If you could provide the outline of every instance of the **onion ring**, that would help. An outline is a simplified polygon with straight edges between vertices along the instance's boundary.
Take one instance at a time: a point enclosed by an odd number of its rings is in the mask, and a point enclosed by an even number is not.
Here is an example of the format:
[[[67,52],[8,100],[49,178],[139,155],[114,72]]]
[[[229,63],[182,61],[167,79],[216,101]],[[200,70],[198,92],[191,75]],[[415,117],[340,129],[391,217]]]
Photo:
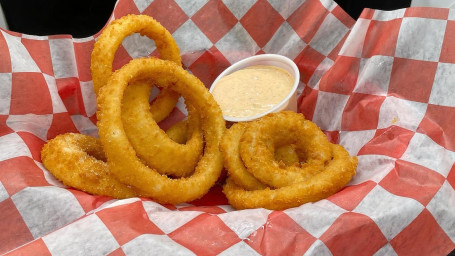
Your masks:
[[[322,170],[326,161],[330,160],[331,155],[330,144],[325,135],[315,124],[307,120],[300,114],[290,111],[285,111],[278,113],[271,113],[256,121],[250,123],[243,134],[240,145],[240,154],[245,165],[249,172],[257,179],[269,186],[276,188],[284,187],[296,182],[301,182],[318,173]],[[304,160],[303,164],[292,166],[282,166],[275,159],[273,150],[277,147],[290,144],[295,144],[298,156]]]
[[[202,82],[194,76],[190,74],[179,65],[169,61],[151,58],[140,58],[131,61],[113,74],[106,85],[101,88],[97,99],[98,109],[97,115],[99,119],[98,124],[100,138],[104,148],[110,170],[121,182],[141,189],[146,195],[161,203],[178,203],[191,201],[202,197],[214,185],[221,173],[223,163],[219,145],[222,136],[225,130],[225,123],[220,108]],[[180,94],[199,112],[205,143],[204,153],[192,175],[186,178],[172,179],[159,173],[143,164],[140,159],[136,156],[136,152],[130,143],[123,127],[121,115],[121,105],[124,92],[129,83],[138,80],[146,80],[152,81],[160,86],[167,87]]]
[[[304,181],[296,183],[277,189],[266,188],[266,189],[250,191],[244,189],[238,185],[230,178],[228,178],[223,188],[223,191],[231,205],[237,209],[260,208],[262,207],[273,210],[281,210],[302,205],[309,202],[315,202],[328,197],[342,189],[352,178],[355,174],[357,163],[357,158],[351,157],[343,147],[335,144],[331,144],[333,159],[328,162],[323,171]]]
[[[124,95],[123,102],[133,102],[136,104],[122,104],[122,120],[124,128],[130,142],[140,158],[160,173],[170,175],[174,177],[185,177],[191,175],[203,151],[203,140],[199,125],[199,118],[197,113],[193,107],[188,103],[187,106],[189,115],[188,126],[190,137],[184,144],[180,144],[172,140],[158,125],[150,113],[149,97],[152,87],[149,83],[136,82],[132,85],[127,87]],[[170,155],[179,161],[173,161],[169,159]]]
[[[122,42],[124,38],[134,33],[139,33],[148,37],[154,41],[161,58],[173,61],[181,65],[181,58],[178,47],[172,36],[161,24],[151,17],[146,15],[127,15],[113,21],[103,30],[102,34],[98,37],[91,55],[91,71],[95,94],[98,96],[100,88],[104,86],[109,78],[112,74],[112,66],[116,51]],[[168,116],[177,103],[179,96],[176,92],[164,88],[156,98],[150,109],[155,120],[159,122]]]
[[[122,183],[115,178],[109,170],[104,154],[101,142],[96,138],[85,135],[73,133],[68,133],[57,136],[45,144],[41,152],[41,157],[43,164],[58,180],[62,181],[65,185],[79,189],[95,195],[104,195],[116,198],[127,198],[136,196],[140,196],[140,192],[129,186]]]

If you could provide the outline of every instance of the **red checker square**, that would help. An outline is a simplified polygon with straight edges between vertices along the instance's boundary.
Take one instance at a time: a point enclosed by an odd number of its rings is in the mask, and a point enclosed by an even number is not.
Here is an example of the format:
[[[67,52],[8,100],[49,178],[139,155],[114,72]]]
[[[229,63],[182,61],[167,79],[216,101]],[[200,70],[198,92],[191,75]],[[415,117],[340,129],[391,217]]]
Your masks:
[[[121,1],[118,1],[113,11],[113,14],[116,19],[120,18],[123,16],[130,14],[140,14],[140,12],[137,7],[133,0],[125,0]]]
[[[12,85],[10,110],[10,114],[16,115],[27,114],[50,114],[53,112],[52,101],[46,81],[41,73],[23,72],[19,73],[12,73]]]
[[[433,62],[398,58],[394,58],[391,75],[388,93],[389,95],[398,97],[403,99],[420,102],[427,103],[429,99],[438,64],[437,62]]]
[[[115,250],[108,254],[106,255],[111,256],[126,256],[126,255],[122,249],[123,248],[119,248]]]
[[[77,66],[79,79],[82,81],[89,81],[92,79],[91,74],[90,68],[91,62],[91,53],[93,49],[95,41],[96,40],[88,40],[90,41],[80,42],[73,42],[75,55]]]
[[[362,57],[369,58],[375,55],[394,56],[399,32],[402,20],[403,19],[397,19],[388,21],[383,21],[371,20],[371,21],[366,34],[362,52]]]
[[[260,48],[264,47],[284,21],[283,17],[265,0],[258,0],[248,11],[242,18],[240,21],[243,26],[257,43]]]
[[[417,131],[423,133],[427,135],[437,143],[441,145],[449,150],[455,151],[455,126],[453,125],[453,121],[455,117],[455,108],[451,107],[428,104],[427,110],[424,117],[418,127]]]
[[[448,22],[447,20],[446,30],[444,36],[441,52],[439,62],[455,63],[455,44],[453,43],[455,40],[455,21],[449,20]]]
[[[375,11],[374,9],[365,8],[361,13],[359,17],[359,18],[366,19],[372,19],[374,15]]]
[[[383,178],[379,184],[385,189],[394,194],[400,196],[412,198],[418,201],[425,206],[430,202],[434,195],[438,192],[445,180],[443,176],[432,170],[416,164],[401,160],[397,160],[395,164],[395,168],[391,170],[387,176]]]
[[[122,245],[143,234],[150,234],[165,235],[154,223],[153,225],[144,209],[141,200],[133,203],[113,207],[104,209],[96,213],[97,215],[107,227],[120,245]]]
[[[229,62],[219,50],[214,46],[208,50],[203,53],[193,64],[191,64],[189,68],[192,73],[202,81],[207,88],[209,88],[218,75],[231,65]]]
[[[374,137],[359,150],[358,155],[368,155],[373,154],[384,155],[389,156],[395,158],[400,158],[406,150],[412,137],[414,136],[414,132],[398,126],[389,126],[391,127],[376,130]]]
[[[363,199],[377,184],[372,181],[367,181],[356,185],[348,186],[343,189],[335,194],[326,199],[337,205],[348,211],[352,211]]]
[[[154,0],[142,13],[148,15],[155,19],[159,22],[171,33],[175,32],[188,18],[188,17],[175,1],[159,0]],[[172,18],[169,18],[170,13],[172,16]]]
[[[298,100],[298,112],[302,113],[305,117],[307,119],[312,121],[313,117],[318,97],[318,90],[314,90],[310,87],[306,86],[303,91]]]
[[[323,131],[326,136],[331,143],[337,143],[339,142],[340,132],[338,131]]]
[[[6,120],[7,122],[8,116],[6,115],[0,115],[0,136],[1,136],[14,132],[13,130],[6,125]]]
[[[216,43],[219,40],[234,27],[238,20],[225,5],[221,0],[214,1],[210,1],[206,4],[197,12],[192,16],[192,20],[211,41],[212,43]]]
[[[54,75],[51,56],[50,51],[49,40],[37,40],[25,38],[21,38],[21,42],[25,47],[41,71],[46,74],[52,76]]]
[[[55,35],[50,35],[49,34],[48,39],[73,39],[72,35],[68,34],[57,34]]]
[[[22,139],[26,144],[31,153],[34,160],[41,162],[41,150],[45,143],[45,141],[44,141],[33,134],[28,132],[17,132],[17,133]]]
[[[358,58],[346,56],[339,56],[336,60],[334,64],[324,75],[321,79],[319,85],[319,90],[323,91],[341,94],[348,94],[352,92],[356,84],[360,66],[360,59]]]
[[[124,45],[120,45],[117,50],[114,56],[113,65],[113,71],[114,71],[120,68],[125,65],[132,60],[132,57],[131,57],[123,46]]]
[[[169,116],[159,123],[157,124],[159,125],[161,129],[166,130],[173,125],[178,122],[184,119],[185,117],[184,113],[181,112],[178,108],[174,108],[169,115]]]
[[[103,196],[93,195],[74,189],[68,189],[68,191],[72,193],[78,201],[85,212],[88,212],[97,208],[107,201],[112,200],[112,198],[108,196]]]
[[[40,238],[17,249],[6,254],[4,255],[13,256],[24,256],[33,255],[50,256],[52,255],[48,249],[46,245],[42,239]]]
[[[290,217],[282,211],[275,211],[270,214],[265,225],[254,232],[246,239],[244,241],[254,249],[261,255],[303,255],[316,240],[317,239],[306,231]]]
[[[341,124],[342,130],[348,131],[363,130],[376,129],[378,124],[379,115],[379,111],[382,104],[386,97],[381,96],[365,94],[358,93],[354,93],[349,99],[343,112],[342,117],[342,122]]]
[[[58,93],[64,104],[67,110],[70,115],[77,115],[79,114],[86,115],[82,94],[81,89],[80,83],[78,79],[74,77],[69,77],[71,78],[66,78],[56,79],[57,89],[58,89]]]
[[[210,191],[201,198],[190,202],[190,204],[197,206],[210,206],[227,205],[228,201],[226,197],[222,191],[222,186],[218,185],[211,187]]]
[[[53,115],[53,119],[50,127],[47,134],[47,139],[49,140],[55,138],[57,135],[66,133],[71,132],[79,133],[77,132],[79,132],[75,126],[71,118],[68,114],[69,113],[58,113]]]
[[[339,216],[339,217],[332,225],[320,238],[329,249],[334,256],[341,255],[372,255],[386,244],[387,244],[387,240],[375,222],[367,216],[352,212],[346,212]],[[368,238],[368,242],[363,242],[355,243],[355,246],[352,245],[353,241],[365,241],[366,236]]]
[[[11,60],[11,58],[8,46],[4,37],[2,33],[0,33],[0,59],[3,61],[0,61],[0,73],[8,73],[12,71]]]
[[[446,255],[454,249],[455,245],[447,235],[441,228],[432,215],[427,209],[424,209],[415,220],[389,242],[398,255]]]
[[[308,83],[311,77],[317,68],[320,64],[325,58],[325,56],[320,53],[312,48],[312,47],[308,45],[302,51],[294,60],[300,72],[300,80],[305,83]]]
[[[447,20],[449,15],[449,9],[447,8],[433,8],[417,7],[413,7],[411,8],[407,8],[405,12],[404,17],[415,17],[433,19],[438,19]]]
[[[451,186],[455,189],[455,164],[454,164],[451,169],[446,179],[447,179],[447,180]]]
[[[355,20],[349,15],[338,5],[336,5],[334,9],[331,12],[333,15],[347,27],[350,28],[355,25]]]
[[[168,234],[170,238],[192,251],[197,255],[216,255],[220,253],[240,241],[240,238],[215,215],[214,215],[204,213],[199,215],[176,230]]]
[[[0,180],[7,191],[9,195],[13,195],[18,192],[27,187],[49,186],[49,184],[46,180],[42,171],[31,158],[23,156],[5,160],[0,162]]]
[[[185,207],[179,208],[179,211],[196,211],[203,212],[211,214],[219,214],[226,213],[226,211],[216,206],[189,206]]]
[[[288,22],[303,41],[308,44],[310,42],[324,20],[329,13],[329,11],[324,7],[320,1],[316,0],[306,0],[287,20]],[[301,22],[305,20],[312,22]]]
[[[0,254],[6,253],[6,252],[14,249],[34,239],[32,235],[19,212],[13,202],[10,198],[0,202],[0,230],[3,230],[0,233]]]

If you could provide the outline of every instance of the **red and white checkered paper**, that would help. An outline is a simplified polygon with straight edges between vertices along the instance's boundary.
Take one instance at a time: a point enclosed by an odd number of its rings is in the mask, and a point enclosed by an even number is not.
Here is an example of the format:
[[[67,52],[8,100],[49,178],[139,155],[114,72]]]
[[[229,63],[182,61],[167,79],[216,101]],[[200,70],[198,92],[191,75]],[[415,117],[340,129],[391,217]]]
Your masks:
[[[161,205],[147,199],[136,198],[121,200],[92,195],[61,185],[41,164],[40,149],[47,140],[65,132],[79,132],[96,136],[95,100],[89,68],[90,54],[98,34],[88,38],[76,39],[66,35],[40,37],[0,30],[0,253],[15,255],[140,255],[148,254],[215,255],[445,255],[455,247],[455,85],[455,11],[447,9],[412,8],[389,11],[365,10],[356,22],[331,0],[282,0],[212,1],[118,0],[111,19],[132,13],[143,13],[155,17],[171,32],[180,47],[185,67],[209,86],[216,76],[232,63],[248,56],[264,53],[278,53],[293,58],[301,72],[299,110],[321,127],[332,141],[344,145],[352,155],[357,155],[359,160],[358,173],[345,189],[327,199],[283,211],[259,209],[236,211],[229,206],[218,186],[202,199],[188,204],[175,205]],[[114,66],[118,68],[134,58],[155,53],[153,41],[137,36],[129,36],[118,51]],[[185,116],[184,105],[180,102],[169,121],[162,123],[163,128]]]

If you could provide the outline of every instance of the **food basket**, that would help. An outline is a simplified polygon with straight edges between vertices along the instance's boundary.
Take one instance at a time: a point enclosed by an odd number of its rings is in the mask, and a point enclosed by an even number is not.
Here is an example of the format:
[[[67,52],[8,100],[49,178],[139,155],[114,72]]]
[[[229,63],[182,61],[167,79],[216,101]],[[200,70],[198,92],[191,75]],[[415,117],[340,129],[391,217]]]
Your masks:
[[[298,110],[320,127],[332,142],[341,144],[359,160],[356,176],[344,189],[324,200],[281,211],[272,211],[263,209],[235,210],[228,203],[219,186],[215,186],[205,197],[190,203],[175,205],[161,205],[147,198],[134,198],[119,200],[103,196],[94,196],[66,186],[55,179],[41,164],[40,150],[46,141],[66,132],[77,132],[97,137],[96,116],[96,103],[90,71],[90,53],[99,34],[84,38],[73,38],[68,35],[34,36],[0,29],[0,254],[15,255],[132,255],[156,254],[201,255],[445,255],[455,248],[455,115],[455,12],[449,9],[415,7],[390,11],[365,9],[358,20],[353,20],[333,0],[277,1],[174,1],[118,0],[109,21],[130,14],[146,14],[152,16],[171,32],[180,48],[184,67],[208,86],[229,65],[248,56],[266,53],[280,54],[292,58],[299,68],[301,79],[298,92]],[[114,69],[118,68],[134,58],[156,54],[153,41],[134,34],[126,39],[116,54]],[[186,111],[182,100],[170,117],[159,125],[164,129],[185,117]]]

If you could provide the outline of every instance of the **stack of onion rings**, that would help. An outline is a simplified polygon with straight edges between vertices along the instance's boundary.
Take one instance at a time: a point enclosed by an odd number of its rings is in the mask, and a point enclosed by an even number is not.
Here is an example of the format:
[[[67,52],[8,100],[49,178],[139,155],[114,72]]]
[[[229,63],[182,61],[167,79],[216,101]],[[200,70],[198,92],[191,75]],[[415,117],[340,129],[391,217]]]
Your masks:
[[[223,190],[232,206],[239,209],[264,207],[270,209],[284,209],[298,206],[304,203],[317,201],[327,197],[343,188],[352,178],[355,174],[358,159],[350,156],[342,146],[331,144],[319,128],[300,114],[288,111],[269,114],[260,119],[247,123],[236,123],[224,134],[220,147],[223,153],[225,166],[228,171],[229,176]],[[284,155],[291,155],[291,159],[296,158],[290,152],[294,149],[299,162],[295,163],[291,160],[287,164],[276,160],[275,150],[280,147],[287,151]]]

